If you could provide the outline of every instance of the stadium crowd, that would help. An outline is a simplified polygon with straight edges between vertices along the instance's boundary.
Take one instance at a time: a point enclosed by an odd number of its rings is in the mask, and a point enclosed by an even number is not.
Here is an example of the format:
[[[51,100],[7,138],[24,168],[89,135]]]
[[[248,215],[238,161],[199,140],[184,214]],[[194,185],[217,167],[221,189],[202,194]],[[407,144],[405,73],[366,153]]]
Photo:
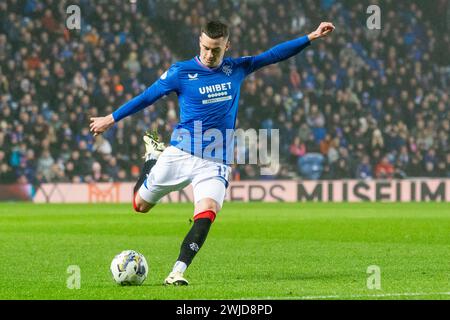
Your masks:
[[[178,118],[176,94],[172,94],[141,112],[118,123],[104,135],[94,138],[89,131],[89,117],[108,114],[152,84],[174,61],[190,59],[198,53],[198,37],[201,25],[208,19],[220,19],[230,24],[231,56],[256,55],[279,43],[310,32],[322,21],[332,21],[337,29],[330,37],[316,42],[298,55],[284,62],[264,68],[250,76],[242,87],[237,128],[280,129],[280,168],[276,176],[260,176],[257,165],[234,165],[233,179],[302,178],[306,179],[450,177],[450,102],[449,98],[450,74],[450,26],[445,24],[449,14],[448,1],[413,2],[386,0],[381,3],[382,19],[381,30],[368,30],[366,7],[360,1],[308,0],[232,1],[228,0],[192,1],[141,0],[137,1],[105,1],[7,0],[0,2],[0,183],[27,182],[37,185],[44,182],[132,181],[138,178],[144,150],[141,138],[146,129],[157,129],[163,141],[167,143]],[[66,29],[66,7],[77,3],[81,9],[81,30]],[[312,158],[312,166],[304,166]]]

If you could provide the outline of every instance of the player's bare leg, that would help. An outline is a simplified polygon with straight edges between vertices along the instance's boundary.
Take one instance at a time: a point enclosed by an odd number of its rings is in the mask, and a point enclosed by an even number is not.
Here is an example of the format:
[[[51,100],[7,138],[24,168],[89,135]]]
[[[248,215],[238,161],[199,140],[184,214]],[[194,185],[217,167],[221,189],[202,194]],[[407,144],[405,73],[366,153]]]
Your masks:
[[[134,187],[133,194],[133,207],[136,212],[146,213],[157,204],[148,203],[139,196],[138,189],[144,184],[150,171],[155,164],[159,156],[165,148],[164,144],[159,141],[157,132],[146,132],[143,138],[145,145],[146,152],[144,156],[145,162],[142,168],[140,177]]]
[[[133,206],[136,212],[141,213],[146,213],[153,208],[156,204],[150,203],[147,202],[140,197],[139,193],[136,192],[135,195]]]
[[[194,216],[194,224],[182,242],[179,256],[174,266],[172,271],[165,280],[164,285],[188,285],[188,281],[183,276],[184,272],[191,263],[205,241],[211,226],[220,208],[219,204],[214,200],[210,198],[205,198],[195,203]]]

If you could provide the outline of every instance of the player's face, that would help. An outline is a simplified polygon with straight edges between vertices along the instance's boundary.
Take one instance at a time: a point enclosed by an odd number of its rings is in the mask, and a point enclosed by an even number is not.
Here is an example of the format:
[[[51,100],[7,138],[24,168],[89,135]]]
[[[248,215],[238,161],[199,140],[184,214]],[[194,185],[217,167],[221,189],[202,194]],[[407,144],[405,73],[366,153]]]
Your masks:
[[[222,61],[223,57],[225,53],[229,47],[229,40],[222,37],[217,39],[213,39],[209,37],[204,33],[202,33],[199,39],[200,45],[200,58],[203,64],[211,68],[218,66]]]

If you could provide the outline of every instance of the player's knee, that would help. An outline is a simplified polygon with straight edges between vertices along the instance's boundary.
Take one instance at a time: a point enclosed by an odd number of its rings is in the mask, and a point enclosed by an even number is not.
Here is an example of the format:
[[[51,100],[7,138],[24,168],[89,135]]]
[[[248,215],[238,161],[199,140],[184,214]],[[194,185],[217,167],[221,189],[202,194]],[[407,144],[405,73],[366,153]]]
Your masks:
[[[209,198],[205,198],[196,203],[195,207],[194,220],[201,218],[209,218],[212,222],[216,219],[216,215],[220,209],[220,207],[218,203],[213,199]]]
[[[214,211],[216,214],[220,209],[219,205],[214,199],[208,198],[204,198],[196,203],[195,207],[195,211],[197,212],[208,211]]]
[[[138,194],[136,194],[136,195],[133,202],[133,207],[136,213],[147,213],[153,206],[150,204],[144,201],[140,198]]]
[[[140,202],[142,203],[138,203],[135,210],[137,214],[138,213],[146,213],[150,211],[154,206],[154,204],[144,203]]]
[[[135,206],[135,212],[138,213],[147,213],[150,209],[150,207],[142,204],[139,204]]]

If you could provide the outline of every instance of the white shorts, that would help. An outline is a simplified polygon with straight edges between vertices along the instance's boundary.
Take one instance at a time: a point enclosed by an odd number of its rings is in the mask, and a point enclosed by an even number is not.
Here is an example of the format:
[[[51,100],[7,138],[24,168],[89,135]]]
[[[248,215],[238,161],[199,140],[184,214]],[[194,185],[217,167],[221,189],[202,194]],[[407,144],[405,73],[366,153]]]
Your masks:
[[[205,198],[209,198],[213,199],[222,207],[225,196],[226,189],[228,185],[228,179],[231,172],[231,168],[224,164],[200,158],[185,152],[173,146],[169,146],[164,150],[151,170],[147,178],[139,189],[139,194],[142,199],[149,203],[156,204],[159,200],[170,192],[180,190],[192,183],[195,203]]]

